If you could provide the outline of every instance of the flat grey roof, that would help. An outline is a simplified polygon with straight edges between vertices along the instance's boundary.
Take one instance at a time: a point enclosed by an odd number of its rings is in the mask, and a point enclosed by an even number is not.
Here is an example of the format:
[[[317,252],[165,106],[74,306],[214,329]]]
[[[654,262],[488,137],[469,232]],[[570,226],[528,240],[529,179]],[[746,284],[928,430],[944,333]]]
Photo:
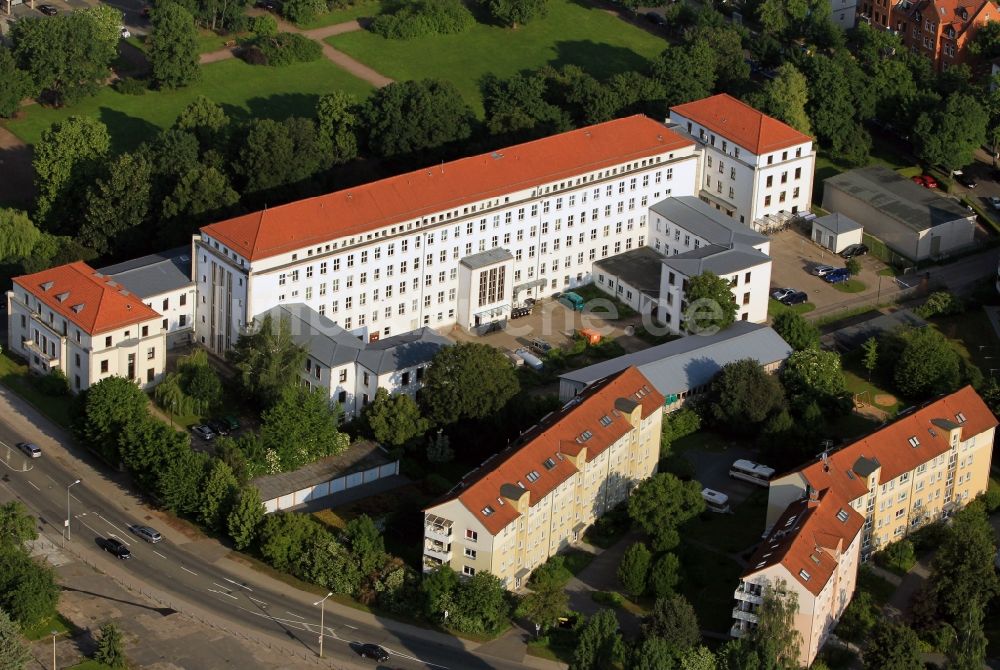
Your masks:
[[[361,441],[350,446],[344,452],[318,460],[294,471],[263,476],[252,480],[252,484],[260,491],[262,501],[266,501],[326,482],[339,477],[394,462],[380,446],[370,441]]]
[[[679,254],[662,258],[663,264],[689,277],[696,276],[704,272],[709,271],[719,276],[731,274],[768,262],[771,257],[751,247],[743,246],[736,248],[732,248],[716,245],[710,245]]]
[[[496,248],[470,255],[461,259],[460,263],[472,269],[478,269],[499,263],[513,258],[510,252],[503,248]]]
[[[815,225],[819,225],[839,235],[845,233],[854,231],[863,228],[860,224],[843,214],[835,212],[812,220]]]
[[[614,256],[596,261],[593,265],[620,279],[643,293],[653,298],[658,298],[660,291],[660,282],[663,258],[660,254],[648,247],[640,247]]]
[[[728,246],[735,244],[755,245],[768,241],[767,237],[726,216],[695,196],[683,196],[666,198],[652,205],[650,209],[661,216],[675,223],[712,244]]]
[[[950,198],[941,196],[930,190],[922,187],[885,166],[873,166],[849,171],[826,179],[823,184],[837,189],[875,208],[900,223],[917,232],[960,219],[968,218],[974,215]]]
[[[926,321],[908,309],[903,309],[892,313],[865,320],[839,329],[826,334],[821,337],[821,342],[824,347],[844,352],[858,348],[871,337],[879,337],[904,326],[919,328],[929,325]]]
[[[179,247],[97,269],[101,274],[112,277],[133,293],[144,299],[153,296],[180,289],[195,284],[191,278],[191,247]]]
[[[450,339],[426,327],[417,330],[368,343],[358,356],[358,362],[378,375],[419,365],[429,363],[439,350],[455,343]]]
[[[681,393],[708,383],[725,364],[748,358],[755,359],[763,365],[786,359],[794,350],[768,325],[738,321],[728,328],[711,335],[691,335],[641,351],[628,354],[561,375],[560,379],[587,385],[635,365],[663,395]]]
[[[305,348],[313,358],[330,367],[336,367],[348,362],[356,361],[359,353],[365,348],[365,343],[359,339],[303,303],[291,303],[276,306],[266,311],[262,316],[271,315],[276,324],[283,319],[289,319],[292,336],[295,343]]]

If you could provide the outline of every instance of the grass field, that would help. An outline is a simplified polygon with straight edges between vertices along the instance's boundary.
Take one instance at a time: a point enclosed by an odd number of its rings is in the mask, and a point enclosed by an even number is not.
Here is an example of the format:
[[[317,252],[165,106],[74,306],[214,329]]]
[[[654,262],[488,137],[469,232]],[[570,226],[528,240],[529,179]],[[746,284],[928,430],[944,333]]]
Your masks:
[[[773,317],[782,312],[791,311],[800,314],[804,314],[814,310],[816,306],[812,303],[808,302],[790,306],[782,303],[772,298],[769,298],[768,309],[769,316]]]
[[[380,14],[382,10],[382,3],[378,0],[360,0],[349,7],[330,11],[322,14],[310,22],[297,24],[298,27],[307,30],[319,28],[346,22],[361,18],[369,18]]]
[[[263,117],[281,119],[296,115],[312,117],[318,97],[337,90],[342,90],[360,97],[365,97],[370,89],[368,84],[354,77],[325,59],[279,68],[248,65],[238,60],[228,60],[204,66],[202,80],[196,84],[176,91],[153,91],[140,96],[124,95],[106,87],[96,95],[67,108],[56,109],[34,105],[25,109],[18,119],[6,122],[8,129],[27,143],[34,144],[50,125],[73,115],[97,118],[108,126],[115,152],[130,150],[163,128],[169,127],[184,107],[201,94],[224,106],[231,117],[237,120]]]
[[[16,361],[3,353],[0,357],[0,382],[26,401],[51,420],[65,428],[70,428],[72,423],[71,411],[72,399],[66,396],[56,397],[45,394],[37,386],[35,377],[29,373],[27,365]]]
[[[833,284],[833,287],[837,290],[843,293],[858,293],[863,291],[866,289],[866,285],[859,280],[853,278],[846,281]]]
[[[666,46],[665,40],[624,22],[602,9],[586,7],[572,0],[551,0],[546,17],[514,30],[481,24],[457,35],[433,35],[410,40],[388,40],[366,31],[343,34],[326,39],[332,46],[365,63],[386,76],[399,80],[438,78],[448,80],[455,84],[465,99],[480,116],[483,112],[479,86],[480,79],[488,72],[503,77],[549,64],[557,67],[573,63],[599,78],[630,69],[646,69],[646,60],[657,56]]]
[[[761,489],[755,491],[745,500],[734,508],[733,514],[719,514],[707,512],[683,525],[683,532],[686,538],[707,544],[727,553],[738,553],[746,550],[759,540],[765,525],[767,498],[767,491]]]
[[[53,616],[44,620],[33,626],[24,629],[22,633],[26,639],[34,641],[45,639],[50,639],[53,632],[60,636],[71,631],[72,625],[60,614],[57,611]]]

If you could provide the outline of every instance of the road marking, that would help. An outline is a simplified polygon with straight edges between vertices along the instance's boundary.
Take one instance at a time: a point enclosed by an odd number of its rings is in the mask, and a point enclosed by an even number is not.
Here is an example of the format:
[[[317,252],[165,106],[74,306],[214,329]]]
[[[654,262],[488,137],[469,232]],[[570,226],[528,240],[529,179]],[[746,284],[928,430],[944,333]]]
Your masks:
[[[244,584],[237,582],[234,580],[228,578],[224,578],[224,580],[252,592],[254,590]]]
[[[198,576],[197,573],[193,572],[193,571],[183,566],[180,566],[182,570],[183,570],[193,575]]]
[[[344,624],[344,626],[353,630],[358,630],[358,628],[347,624]]]
[[[126,531],[123,530],[112,523],[107,519],[103,517],[99,512],[95,512],[96,515],[111,526],[124,535],[127,535]]]
[[[383,646],[386,651],[393,655],[410,660],[416,661],[423,664],[445,670],[449,670],[447,667],[426,661],[414,656],[412,656],[395,651],[387,647]]]
[[[248,596],[249,599],[260,604],[261,604],[266,607],[269,605],[264,601]]]
[[[58,485],[58,481],[57,483],[51,476],[46,473],[43,473],[52,483]]]
[[[214,589],[206,589],[210,592],[216,593],[228,597],[235,600],[237,599],[236,597],[222,591],[218,591]]]
[[[303,619],[306,618],[302,616],[292,612],[286,610],[286,613],[292,616],[294,616],[300,619]]]
[[[152,550],[154,554],[155,554],[164,559],[168,558],[167,557],[155,550]]]
[[[130,546],[130,543],[122,538],[115,534],[109,534],[108,536],[116,539],[120,541],[127,546]]]
[[[40,491],[40,488],[31,481],[29,480],[24,480],[37,491]]]
[[[213,585],[228,592],[232,592],[230,588],[223,585],[219,585],[218,583],[214,582],[213,581]]]
[[[80,515],[76,515],[75,519],[76,518],[80,524],[84,526],[90,530],[96,535],[100,537],[101,533],[97,531],[90,526],[86,523],[81,520],[80,519]]]

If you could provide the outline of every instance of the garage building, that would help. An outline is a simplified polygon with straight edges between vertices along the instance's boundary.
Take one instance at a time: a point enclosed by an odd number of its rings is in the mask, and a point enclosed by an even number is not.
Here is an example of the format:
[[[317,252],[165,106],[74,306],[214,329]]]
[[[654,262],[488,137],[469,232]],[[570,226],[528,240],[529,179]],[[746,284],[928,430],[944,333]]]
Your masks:
[[[833,213],[812,220],[811,239],[816,243],[838,254],[851,245],[862,243],[863,227],[858,223],[844,214],[838,213]]]

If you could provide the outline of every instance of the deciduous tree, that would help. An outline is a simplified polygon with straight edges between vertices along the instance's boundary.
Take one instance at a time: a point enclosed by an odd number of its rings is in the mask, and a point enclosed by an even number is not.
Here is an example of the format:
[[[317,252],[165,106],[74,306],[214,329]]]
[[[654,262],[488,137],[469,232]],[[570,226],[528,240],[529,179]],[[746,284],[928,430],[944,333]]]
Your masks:
[[[877,338],[871,337],[862,344],[862,364],[868,373],[869,380],[871,380],[872,374],[878,364],[878,356],[879,350]]]
[[[794,623],[794,618],[799,609],[796,593],[787,589],[783,581],[779,580],[775,583],[768,585],[764,591],[763,601],[758,610],[758,625],[748,635],[750,646],[756,651],[759,658],[769,667],[779,670],[798,670],[800,666],[798,661],[801,636]]]
[[[376,156],[388,158],[437,149],[451,143],[468,139],[472,131],[473,114],[456,88],[450,82],[437,80],[395,82],[375,91],[366,102],[363,114],[368,132],[368,145]]]
[[[385,561],[384,541],[381,533],[369,516],[362,514],[348,522],[343,533],[344,540],[349,548],[363,576],[371,575],[381,568]]]
[[[960,369],[960,357],[947,340],[939,331],[929,327],[908,330],[902,334],[903,347],[895,366],[893,378],[896,388],[904,395],[910,398],[924,398],[934,394],[950,392],[957,388],[961,380]]]
[[[762,101],[764,110],[803,133],[811,135],[811,126],[806,109],[808,102],[808,83],[805,76],[789,61],[779,66],[776,71],[776,76],[765,83],[762,92]]]
[[[179,4],[172,2],[159,3],[152,13],[150,45],[148,52],[153,79],[159,87],[166,89],[180,88],[191,84],[199,80],[201,75],[197,42],[197,28],[191,13]]]
[[[784,405],[784,395],[781,385],[776,377],[764,371],[755,359],[745,359],[725,365],[712,381],[710,391],[709,410],[714,419],[735,432],[753,432],[773,414],[780,411]]]
[[[666,641],[657,637],[645,637],[633,649],[631,655],[631,661],[628,666],[632,670],[671,670],[677,667],[675,652]]]
[[[913,630],[904,624],[881,619],[867,639],[864,654],[864,668],[874,670],[913,670],[923,667],[918,636]]]
[[[678,594],[667,597],[658,597],[655,602],[648,616],[642,622],[642,633],[644,637],[657,637],[663,639],[675,649],[684,650],[695,647],[701,639],[699,624],[694,609],[684,596]]]
[[[789,396],[799,400],[809,398],[822,402],[842,397],[846,392],[846,384],[839,355],[834,352],[817,349],[808,349],[794,352],[787,360],[782,373],[782,381]]]
[[[339,431],[340,409],[338,405],[331,405],[327,394],[321,389],[310,390],[303,386],[293,385],[285,388],[276,403],[262,415],[261,440],[265,451],[273,451],[279,456],[281,471],[293,470],[323,457],[339,453],[347,448],[350,438]]]
[[[13,209],[0,208],[0,260],[13,260],[29,256],[32,252],[41,237],[41,233],[25,212]]]
[[[818,349],[820,341],[819,330],[811,323],[799,314],[790,310],[780,312],[774,316],[772,327],[791,347],[797,351],[808,349]]]
[[[76,212],[82,209],[79,202],[85,189],[83,185],[91,180],[98,165],[108,153],[110,146],[110,137],[104,124],[94,118],[73,116],[56,123],[42,133],[40,141],[35,144],[33,163],[35,174],[37,218],[46,223],[48,231],[76,233],[69,223],[77,219]]]
[[[572,127],[567,112],[547,99],[548,79],[542,72],[528,73],[517,73],[505,80],[489,73],[481,84],[487,129],[491,135],[515,138],[532,138],[564,131]]]
[[[318,129],[329,141],[332,152],[332,163],[337,164],[345,163],[356,158],[358,154],[358,149],[359,105],[357,100],[351,95],[338,90],[319,99],[316,112]]]
[[[709,44],[704,40],[698,40],[688,45],[669,46],[651,65],[651,74],[666,93],[666,105],[672,106],[707,97],[712,94],[715,83],[715,56]]]
[[[639,484],[628,500],[628,510],[630,518],[649,534],[656,550],[667,550],[675,546],[679,540],[676,528],[704,511],[705,503],[701,495],[701,485],[695,481],[683,482],[671,473],[659,473]]]
[[[974,150],[985,142],[988,117],[986,109],[971,95],[956,92],[947,98],[944,105],[920,115],[915,124],[913,130],[917,155],[929,163],[942,166],[946,170],[955,170],[972,162]]]
[[[689,279],[685,295],[688,305],[687,309],[683,316],[685,329],[690,333],[699,334],[710,334],[726,328],[734,323],[738,307],[728,281],[709,271],[706,271]]]
[[[27,508],[19,501],[11,501],[0,506],[0,546],[9,546],[20,547],[27,541],[37,539],[37,533],[35,529],[35,518],[29,514]]]
[[[444,612],[451,610],[454,594],[459,584],[459,577],[447,564],[443,564],[431,573],[425,575],[421,585],[421,591],[423,602],[423,613],[431,620],[441,620],[444,616]]]
[[[540,626],[542,630],[546,630],[556,624],[559,618],[563,616],[568,609],[569,597],[563,586],[549,581],[544,581],[531,585],[531,590],[521,601],[517,610],[517,615],[523,617]]]
[[[181,111],[176,120],[173,127],[181,131],[193,133],[197,138],[203,150],[219,147],[231,122],[223,107],[205,96],[199,96]]]
[[[395,447],[400,446],[424,434],[429,429],[429,422],[420,414],[420,410],[413,398],[403,392],[392,396],[387,389],[379,387],[372,403],[366,408],[365,418],[376,440],[383,444]]]
[[[483,0],[492,18],[502,25],[515,28],[520,24],[525,24],[537,18],[543,17],[547,11],[548,0]]]
[[[479,343],[460,343],[440,349],[435,355],[424,377],[424,385],[420,395],[420,401],[427,417],[437,425],[450,424],[464,418],[485,418],[500,410],[519,390],[519,383],[512,367],[500,351],[493,347]]]
[[[290,321],[286,319],[275,320],[267,314],[251,333],[241,335],[235,346],[228,354],[230,361],[239,372],[242,387],[252,394],[260,407],[267,408],[277,401],[284,387],[295,384],[307,354],[304,348],[296,344],[292,337]]]
[[[201,522],[210,528],[217,530],[223,528],[232,506],[238,487],[238,483],[229,466],[220,460],[216,459],[212,461],[203,483],[199,503],[198,517]]]
[[[264,517],[264,508],[258,489],[253,486],[248,486],[241,489],[235,505],[234,505],[227,518],[227,530],[237,549],[241,550],[250,546],[256,537],[258,529]]]
[[[0,608],[0,670],[22,670],[32,657],[28,648],[22,640],[19,626],[4,610]]]
[[[120,457],[119,446],[119,437],[129,425],[141,421],[148,416],[148,399],[137,385],[124,377],[114,376],[100,380],[86,391],[83,402],[83,412],[77,425],[77,431],[84,440],[114,465],[117,465]]]
[[[59,589],[55,582],[53,571],[45,565],[34,561],[21,546],[5,546],[0,549],[0,608],[9,613],[10,617],[24,627],[34,626],[53,614],[58,600]]]
[[[19,67],[12,51],[4,47],[0,47],[0,117],[12,118],[20,108],[22,101],[34,93],[35,87],[29,72]]]
[[[208,458],[205,454],[186,449],[175,454],[166,464],[164,471],[159,474],[156,486],[159,498],[167,509],[179,514],[194,514],[198,509],[202,483]]]
[[[146,221],[150,205],[150,186],[152,166],[142,154],[125,153],[116,157],[106,166],[105,171],[87,190],[84,215],[78,238],[82,244],[102,254],[126,249],[130,237],[140,230]]]
[[[506,590],[499,578],[483,570],[465,581],[460,583],[455,593],[449,623],[460,631],[472,633],[487,633],[497,630],[510,616],[510,607]]]
[[[673,595],[681,579],[681,566],[680,561],[674,553],[664,553],[653,562],[651,566],[648,579],[649,589],[656,598],[664,598]]]

